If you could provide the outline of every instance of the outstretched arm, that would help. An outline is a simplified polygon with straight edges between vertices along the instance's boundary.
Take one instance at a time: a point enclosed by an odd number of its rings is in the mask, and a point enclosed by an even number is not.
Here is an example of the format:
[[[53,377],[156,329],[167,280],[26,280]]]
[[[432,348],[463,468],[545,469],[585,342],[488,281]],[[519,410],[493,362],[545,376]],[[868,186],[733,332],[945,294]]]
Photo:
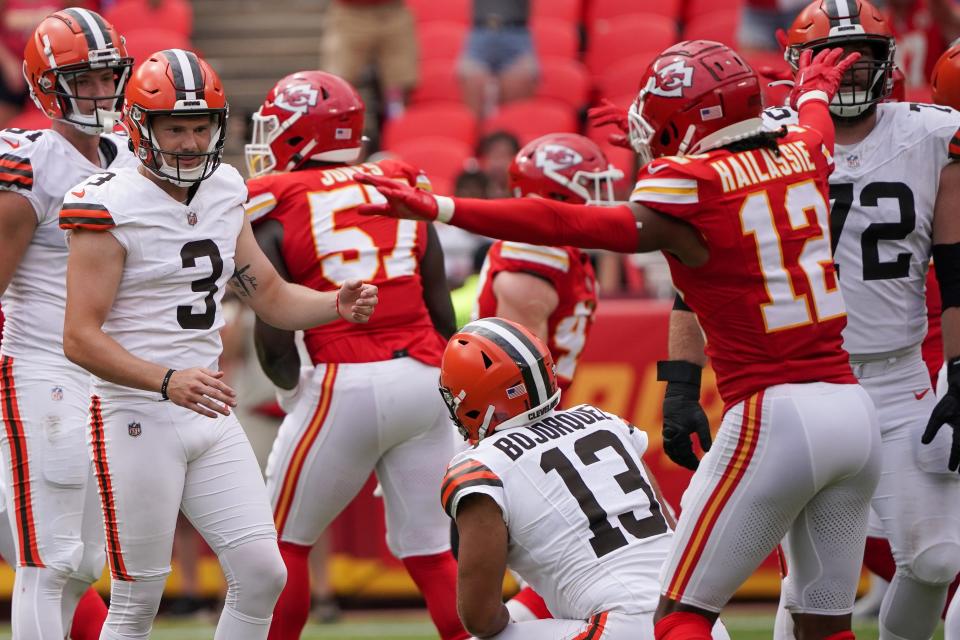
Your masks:
[[[257,357],[262,369],[267,376],[277,387],[289,390],[295,388],[299,380],[300,370],[300,359],[295,340],[295,335],[293,331],[272,327],[257,316],[254,329],[254,340]],[[283,234],[283,227],[278,221],[270,219],[263,222],[254,229],[255,238],[264,254],[274,267],[281,278],[289,282],[290,278],[280,250]]]
[[[377,302],[377,287],[357,281],[346,281],[338,292],[321,292],[285,281],[280,276],[258,245],[249,222],[245,221],[237,243],[235,258],[236,270],[229,284],[234,292],[255,311],[260,318],[276,328],[290,330],[306,329],[340,319],[356,322],[368,322]]]

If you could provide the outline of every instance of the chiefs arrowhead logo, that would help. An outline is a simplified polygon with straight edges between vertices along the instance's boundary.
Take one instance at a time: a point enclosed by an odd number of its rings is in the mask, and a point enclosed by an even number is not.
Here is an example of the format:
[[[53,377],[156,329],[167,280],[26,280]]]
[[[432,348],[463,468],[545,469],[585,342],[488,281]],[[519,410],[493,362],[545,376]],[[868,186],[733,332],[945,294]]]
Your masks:
[[[290,85],[284,88],[282,92],[277,95],[275,101],[276,106],[285,110],[297,113],[305,113],[309,107],[317,105],[319,93],[318,90],[308,83]]]
[[[557,144],[547,144],[538,148],[535,157],[536,166],[544,170],[555,171],[561,170],[579,164],[582,160],[582,156],[572,149],[566,146]]]
[[[679,97],[683,95],[683,89],[692,86],[694,69],[686,64],[681,58],[655,71],[655,75],[650,78],[647,88],[649,93],[663,97]]]

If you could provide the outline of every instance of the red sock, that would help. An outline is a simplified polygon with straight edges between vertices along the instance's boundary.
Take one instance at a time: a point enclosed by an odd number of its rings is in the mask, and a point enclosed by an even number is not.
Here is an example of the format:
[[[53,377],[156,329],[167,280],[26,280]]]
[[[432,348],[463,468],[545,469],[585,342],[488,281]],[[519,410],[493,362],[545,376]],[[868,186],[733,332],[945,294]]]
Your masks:
[[[855,640],[855,634],[851,631],[843,631],[829,636],[824,639],[826,640]]]
[[[524,587],[511,599],[525,606],[537,619],[552,619],[553,617],[548,608],[543,598],[530,587]]]
[[[83,594],[78,602],[74,615],[70,632],[71,640],[98,640],[102,627],[107,616],[107,608],[101,596],[92,587]]]
[[[706,617],[690,612],[677,612],[667,615],[655,624],[655,640],[712,640],[712,624]]]
[[[864,564],[871,572],[889,582],[892,581],[896,568],[891,549],[887,540],[883,538],[867,537],[864,558]]]
[[[402,562],[424,597],[430,616],[439,633],[442,640],[462,640],[470,637],[461,624],[456,610],[456,586],[457,566],[450,551],[429,556],[416,556],[403,558]]]
[[[287,570],[287,579],[286,584],[275,606],[272,620],[268,635],[268,640],[299,640],[308,618],[310,607],[310,590],[309,555],[311,547],[280,541],[279,548]]]
[[[948,595],[947,600],[941,615],[941,618],[945,618],[946,614],[955,595],[960,585],[960,576],[959,574],[951,584],[948,590]]]

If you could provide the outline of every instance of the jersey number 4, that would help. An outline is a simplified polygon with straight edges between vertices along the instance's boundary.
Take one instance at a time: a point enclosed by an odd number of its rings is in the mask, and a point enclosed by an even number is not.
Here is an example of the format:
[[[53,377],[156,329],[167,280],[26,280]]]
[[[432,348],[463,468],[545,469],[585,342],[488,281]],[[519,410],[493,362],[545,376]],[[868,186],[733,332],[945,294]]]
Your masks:
[[[576,467],[559,447],[544,451],[540,460],[540,467],[546,473],[557,472],[587,518],[592,535],[589,541],[596,556],[600,558],[628,544],[624,529],[637,540],[665,533],[668,527],[652,489],[645,479],[639,467],[620,439],[610,431],[595,431],[577,440],[574,444],[574,451],[583,465],[591,465],[600,461],[599,452],[610,448],[623,460],[626,470],[612,477],[626,495],[640,489],[646,496],[650,506],[650,516],[638,519],[633,511],[617,514],[616,518],[623,528],[610,524],[610,516],[599,503],[596,496],[581,476]]]
[[[785,200],[782,206],[787,213],[790,228],[780,231],[768,193],[764,191],[753,193],[745,199],[741,209],[740,218],[744,234],[754,236],[761,270],[769,302],[760,305],[767,333],[798,327],[844,315],[845,308],[834,278],[830,247],[824,233],[828,223],[828,205],[814,181],[805,181],[790,185],[786,190]],[[806,230],[810,233],[795,261],[788,263],[785,257],[782,233],[793,233]],[[807,282],[806,292],[797,293],[793,276],[799,268]]]

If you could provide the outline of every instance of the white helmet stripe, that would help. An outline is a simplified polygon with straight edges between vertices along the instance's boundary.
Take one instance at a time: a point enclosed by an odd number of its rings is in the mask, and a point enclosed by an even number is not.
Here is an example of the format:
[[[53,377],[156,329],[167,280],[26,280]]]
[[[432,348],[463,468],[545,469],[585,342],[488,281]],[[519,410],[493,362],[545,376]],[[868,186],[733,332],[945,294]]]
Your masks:
[[[181,49],[172,49],[171,51],[178,61],[183,79],[186,96],[185,97],[186,100],[197,100],[196,92],[198,79],[194,77],[194,72],[186,52]]]
[[[520,355],[530,370],[536,387],[537,397],[541,402],[550,396],[546,387],[546,381],[540,372],[539,355],[528,348],[526,344],[515,335],[512,330],[500,323],[487,320],[478,320],[470,323],[470,326],[482,328],[499,336],[514,348]]]
[[[108,47],[105,35],[98,22],[87,9],[78,8],[72,9],[76,12],[88,27],[89,31],[93,36],[96,43],[96,49],[100,50]]]

